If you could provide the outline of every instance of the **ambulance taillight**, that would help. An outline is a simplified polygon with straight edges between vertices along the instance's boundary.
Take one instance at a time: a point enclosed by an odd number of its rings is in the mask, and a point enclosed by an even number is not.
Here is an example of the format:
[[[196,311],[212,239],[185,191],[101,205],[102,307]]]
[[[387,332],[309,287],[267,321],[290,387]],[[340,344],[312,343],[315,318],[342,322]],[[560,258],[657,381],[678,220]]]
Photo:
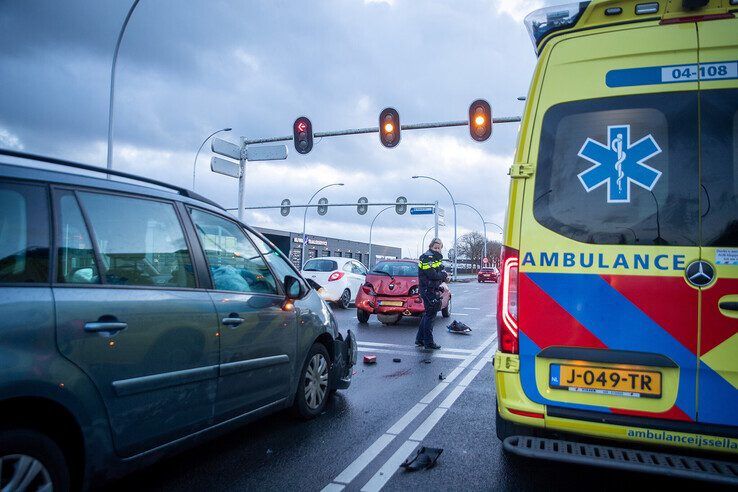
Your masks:
[[[507,247],[503,247],[501,252],[500,277],[498,293],[497,314],[498,340],[499,351],[516,354],[519,352],[518,329],[518,268],[519,254],[517,250]]]

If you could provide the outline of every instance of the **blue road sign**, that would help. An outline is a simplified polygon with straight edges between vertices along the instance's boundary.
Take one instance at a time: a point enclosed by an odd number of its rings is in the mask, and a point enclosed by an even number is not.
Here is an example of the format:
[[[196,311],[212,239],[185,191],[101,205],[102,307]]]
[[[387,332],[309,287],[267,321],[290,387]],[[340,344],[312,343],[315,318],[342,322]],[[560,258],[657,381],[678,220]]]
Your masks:
[[[410,210],[410,214],[413,215],[427,215],[434,214],[435,212],[434,207],[411,207]]]

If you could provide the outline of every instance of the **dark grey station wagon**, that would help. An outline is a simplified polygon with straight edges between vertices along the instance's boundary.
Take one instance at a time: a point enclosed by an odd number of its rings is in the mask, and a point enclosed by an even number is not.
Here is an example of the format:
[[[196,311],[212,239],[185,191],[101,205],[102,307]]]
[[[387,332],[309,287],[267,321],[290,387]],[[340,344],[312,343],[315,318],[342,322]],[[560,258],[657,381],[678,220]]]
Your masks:
[[[332,390],[348,388],[356,355],[356,340],[350,330],[344,339],[329,307],[271,243],[209,200],[168,184],[118,172],[105,179],[88,172],[99,168],[47,158],[43,168],[0,164],[0,490],[52,490],[88,489],[220,430],[290,406],[305,419],[320,415]],[[7,157],[41,158],[3,151]],[[49,163],[63,166],[61,171],[49,170]]]

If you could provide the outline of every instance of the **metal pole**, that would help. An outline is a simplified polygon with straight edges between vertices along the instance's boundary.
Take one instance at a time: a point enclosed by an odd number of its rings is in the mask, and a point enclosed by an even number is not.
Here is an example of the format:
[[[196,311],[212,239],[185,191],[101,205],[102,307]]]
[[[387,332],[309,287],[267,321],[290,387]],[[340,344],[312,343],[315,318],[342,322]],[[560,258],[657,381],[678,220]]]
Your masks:
[[[196,154],[193,166],[192,186],[192,190],[195,191],[196,168],[197,160],[200,152],[203,147],[207,141],[215,135],[221,132],[227,132],[232,130],[232,128],[223,128],[212,133],[202,142]]]
[[[428,179],[434,181],[442,186],[447,192],[451,198],[454,210],[454,238],[453,242],[454,248],[453,271],[453,278],[456,279],[457,273],[457,259],[458,255],[457,240],[457,215],[456,204],[455,200],[453,196],[449,190],[443,183],[436,179],[428,176],[421,175],[412,176],[413,179],[422,178]]]
[[[480,218],[483,224],[484,237],[483,246],[483,257],[486,258],[487,256],[487,244],[486,227],[486,223],[483,217],[479,211],[474,207],[468,204],[464,203],[458,203],[457,205],[465,206],[475,211]]]
[[[110,95],[109,100],[109,115],[108,134],[107,157],[107,169],[112,169],[113,141],[113,124],[114,102],[115,71],[116,69],[119,50],[124,32],[131,17],[133,12],[140,0],[134,0],[125,18],[118,36],[114,52],[111,70]]]
[[[238,188],[238,212],[237,216],[239,221],[243,221],[244,203],[245,177],[245,170],[246,160],[242,158],[239,162],[240,168],[240,172]]]
[[[438,206],[438,201],[436,201],[434,210],[435,210],[434,218],[435,238],[439,237],[439,219],[438,210],[439,204]]]
[[[300,263],[300,271],[304,265],[305,261],[305,255],[307,242],[306,233],[306,221],[307,213],[310,207],[306,207],[304,213],[302,236],[301,256]],[[344,186],[344,183],[334,183],[332,184],[326,185],[319,189],[313,194],[308,202],[308,206],[319,192],[329,187],[334,186]]]
[[[380,214],[389,209],[394,208],[393,206],[389,206],[384,208],[377,213],[372,221],[370,226],[369,239],[369,269],[373,268],[372,267],[372,238],[373,226],[376,220]]]

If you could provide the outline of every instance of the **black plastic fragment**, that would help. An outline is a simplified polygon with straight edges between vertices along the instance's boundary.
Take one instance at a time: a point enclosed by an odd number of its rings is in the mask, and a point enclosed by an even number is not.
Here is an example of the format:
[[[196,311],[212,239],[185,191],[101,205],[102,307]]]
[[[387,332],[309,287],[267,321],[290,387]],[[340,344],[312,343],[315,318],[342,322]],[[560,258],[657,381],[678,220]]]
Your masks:
[[[408,471],[415,471],[423,469],[429,469],[434,467],[438,458],[443,451],[441,448],[433,448],[421,446],[414,455],[407,458],[400,466]]]

